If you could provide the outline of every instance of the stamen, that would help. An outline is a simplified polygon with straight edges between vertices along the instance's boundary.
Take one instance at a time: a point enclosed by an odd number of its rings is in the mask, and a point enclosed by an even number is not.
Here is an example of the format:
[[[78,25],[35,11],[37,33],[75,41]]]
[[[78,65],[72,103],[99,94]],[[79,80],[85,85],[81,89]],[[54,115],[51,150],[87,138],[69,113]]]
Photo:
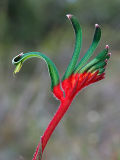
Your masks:
[[[105,45],[107,46],[104,48],[109,49],[109,45]]]
[[[65,15],[69,18],[67,19],[71,19],[72,15],[70,14]]]
[[[98,28],[100,26],[97,24],[95,24],[95,27]]]

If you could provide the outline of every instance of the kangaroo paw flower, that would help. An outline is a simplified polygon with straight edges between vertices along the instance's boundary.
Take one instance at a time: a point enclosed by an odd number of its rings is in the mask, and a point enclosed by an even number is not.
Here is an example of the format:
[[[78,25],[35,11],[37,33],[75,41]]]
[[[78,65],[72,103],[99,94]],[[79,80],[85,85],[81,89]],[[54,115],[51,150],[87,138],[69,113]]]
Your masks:
[[[53,92],[54,96],[60,100],[60,105],[53,118],[48,125],[48,126],[44,132],[37,147],[34,155],[33,160],[41,160],[43,152],[50,137],[58,124],[68,109],[74,98],[83,88],[91,84],[99,81],[105,78],[105,72],[108,61],[112,53],[108,53],[109,47],[107,44],[104,49],[94,58],[90,61],[88,63],[88,61],[93,54],[99,43],[101,36],[101,30],[99,25],[95,23],[95,31],[92,43],[90,47],[81,60],[80,60],[77,65],[77,61],[78,61],[82,43],[82,33],[81,28],[78,21],[74,15],[68,14],[67,17],[70,21],[73,27],[75,34],[75,45],[73,55],[69,64],[63,76],[61,82],[60,80],[58,71],[55,65],[50,58],[39,52],[36,52],[22,53],[13,58],[12,63],[17,66],[16,67],[14,71],[14,75],[15,74],[20,71],[21,68],[23,64],[23,62],[30,58],[35,57],[42,59],[45,61],[48,67],[49,74],[51,78],[51,91]]]

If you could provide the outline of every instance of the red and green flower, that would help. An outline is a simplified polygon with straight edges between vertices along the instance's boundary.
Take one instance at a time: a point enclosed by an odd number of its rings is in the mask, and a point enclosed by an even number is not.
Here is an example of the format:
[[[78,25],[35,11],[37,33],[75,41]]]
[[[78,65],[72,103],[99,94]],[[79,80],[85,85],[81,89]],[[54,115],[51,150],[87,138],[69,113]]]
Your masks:
[[[109,53],[108,52],[109,47],[107,44],[105,47],[95,58],[88,62],[97,47],[101,37],[101,30],[98,24],[95,25],[95,31],[92,43],[90,47],[81,60],[77,63],[79,56],[81,48],[82,40],[82,33],[81,28],[78,21],[74,15],[68,14],[67,16],[71,23],[75,32],[76,39],[75,42],[75,46],[72,58],[67,68],[65,73],[62,78],[62,80],[60,80],[58,71],[55,65],[48,57],[43,54],[39,52],[36,52],[22,53],[13,58],[12,63],[17,66],[14,72],[15,73],[17,73],[21,69],[23,62],[30,58],[35,57],[37,57],[43,59],[46,63],[48,67],[49,74],[51,78],[51,90],[55,97],[60,101],[60,105],[56,113],[53,118],[50,122],[43,135],[41,138],[36,150],[33,160],[42,159],[42,155],[46,145],[50,137],[57,125],[60,121],[66,112],[70,105],[73,99],[80,90],[87,86],[91,84],[99,81],[105,78],[105,69],[111,54]]]

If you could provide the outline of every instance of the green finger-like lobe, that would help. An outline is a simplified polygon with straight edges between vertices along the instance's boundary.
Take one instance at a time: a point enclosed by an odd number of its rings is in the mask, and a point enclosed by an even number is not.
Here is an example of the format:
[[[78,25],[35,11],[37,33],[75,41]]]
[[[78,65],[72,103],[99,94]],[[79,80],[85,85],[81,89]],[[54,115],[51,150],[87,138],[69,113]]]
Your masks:
[[[99,71],[98,75],[103,74],[101,73],[105,72],[105,68],[100,68]]]
[[[20,70],[22,66],[22,65],[21,61],[20,64],[19,62],[17,66],[16,64],[16,67],[13,73],[14,74],[18,73]]]
[[[13,64],[16,65],[16,68],[14,72],[15,73],[19,72],[22,66],[23,62],[30,58],[35,57],[43,59],[46,63],[48,67],[49,72],[51,79],[51,89],[58,84],[59,84],[59,74],[57,69],[55,65],[48,57],[43,54],[39,52],[28,52],[30,53],[26,53],[22,54],[24,53],[17,55],[19,56],[14,57],[12,61]]]
[[[95,31],[93,41],[90,47],[84,56],[81,60],[76,67],[74,71],[74,73],[76,73],[82,68],[92,55],[98,45],[98,44],[100,40],[101,34],[101,30],[98,24],[96,24],[95,27],[96,28]]]
[[[81,48],[82,40],[82,31],[78,21],[73,15],[67,15],[67,16],[70,20],[72,24],[73,28],[75,32],[76,39],[75,42],[75,46],[72,58],[63,77],[62,80],[63,80],[69,77],[72,73],[74,69],[76,64],[79,57],[80,52]]]
[[[107,47],[99,53],[96,57],[87,64],[80,69],[79,72],[80,73],[82,73],[88,70],[92,67],[94,66],[101,61],[105,61],[104,60],[109,58],[108,54],[107,56],[108,52],[108,48]]]
[[[103,59],[100,61],[99,61],[88,69],[87,72],[97,72],[95,71],[99,70],[99,74],[98,72],[99,75],[103,73],[105,70],[105,68],[107,64],[108,60],[110,57],[110,55],[108,54],[103,58],[105,59]]]
[[[101,68],[104,68],[106,64],[106,62],[105,61],[101,61],[95,65],[88,70],[88,72],[93,72]]]

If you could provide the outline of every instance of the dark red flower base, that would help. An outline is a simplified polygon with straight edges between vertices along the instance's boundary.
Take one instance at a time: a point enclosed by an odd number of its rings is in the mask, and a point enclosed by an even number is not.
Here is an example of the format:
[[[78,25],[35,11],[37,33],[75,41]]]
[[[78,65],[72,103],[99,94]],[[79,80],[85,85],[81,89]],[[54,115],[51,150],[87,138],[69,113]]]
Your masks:
[[[105,73],[103,73],[99,75],[99,70],[93,73],[89,72],[80,73],[72,74],[69,78],[64,80],[61,84],[60,86],[60,84],[56,86],[53,88],[53,92],[57,99],[58,98],[60,100],[66,99],[67,97],[71,98],[69,97],[74,97],[81,89],[91,84],[101,80],[105,78]],[[63,88],[63,92],[62,90]],[[63,93],[64,91],[64,95]]]

